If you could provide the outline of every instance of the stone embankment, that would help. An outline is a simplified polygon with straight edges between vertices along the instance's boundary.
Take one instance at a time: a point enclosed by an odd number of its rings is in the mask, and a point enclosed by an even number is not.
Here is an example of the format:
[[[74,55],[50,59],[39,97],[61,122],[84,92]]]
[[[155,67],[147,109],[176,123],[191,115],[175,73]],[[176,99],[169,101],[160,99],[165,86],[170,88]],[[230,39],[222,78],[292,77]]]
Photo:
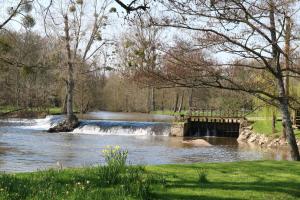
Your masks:
[[[171,126],[170,136],[179,137],[183,137],[185,136],[184,131],[185,129],[184,128],[185,124],[183,123],[173,123]]]
[[[283,147],[288,145],[287,141],[282,137],[276,138],[277,137],[268,136],[264,136],[266,135],[256,133],[253,131],[251,126],[247,127],[245,127],[241,129],[240,134],[237,141],[252,144],[254,144],[266,147],[274,148],[279,147]],[[299,147],[300,145],[300,141],[298,139],[297,143]]]

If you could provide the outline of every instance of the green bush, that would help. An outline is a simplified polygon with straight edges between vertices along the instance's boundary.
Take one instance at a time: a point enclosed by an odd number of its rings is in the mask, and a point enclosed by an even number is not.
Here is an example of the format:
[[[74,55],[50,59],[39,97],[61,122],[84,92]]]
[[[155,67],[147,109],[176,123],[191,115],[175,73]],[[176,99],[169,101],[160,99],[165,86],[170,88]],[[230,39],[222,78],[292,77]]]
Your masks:
[[[198,181],[200,185],[202,185],[209,182],[207,176],[207,170],[203,169],[205,168],[201,168],[197,170],[198,176]]]
[[[120,187],[116,191],[117,196],[133,196],[139,199],[150,199],[151,195],[151,184],[156,183],[160,180],[156,177],[148,175],[144,167],[142,166],[127,166],[126,163],[128,154],[128,150],[123,150],[118,146],[114,147],[108,146],[103,151],[104,157],[106,162],[105,165],[99,167],[98,171],[99,175],[98,176],[100,180],[100,184],[103,186],[114,186],[118,185]]]
[[[125,173],[126,167],[126,162],[128,154],[128,150],[123,150],[118,146],[114,147],[108,146],[103,150],[103,154],[105,159],[106,165],[100,167],[99,170],[99,176],[102,185],[109,185],[118,184],[120,181],[120,177],[122,173]]]

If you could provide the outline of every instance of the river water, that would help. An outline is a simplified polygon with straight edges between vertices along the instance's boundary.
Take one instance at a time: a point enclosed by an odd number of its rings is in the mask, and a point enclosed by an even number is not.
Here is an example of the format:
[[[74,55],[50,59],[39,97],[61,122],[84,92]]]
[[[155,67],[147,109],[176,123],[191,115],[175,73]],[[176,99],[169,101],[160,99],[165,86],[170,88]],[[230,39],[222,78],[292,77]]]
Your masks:
[[[196,147],[181,143],[183,138],[169,137],[170,127],[170,122],[174,119],[170,116],[129,113],[93,112],[81,117],[82,121],[79,128],[75,129],[72,133],[49,133],[45,132],[49,127],[54,125],[62,119],[62,116],[49,116],[45,119],[38,119],[34,120],[24,119],[14,119],[0,120],[0,171],[11,172],[23,172],[41,170],[56,167],[58,162],[67,167],[78,167],[95,165],[105,162],[101,151],[108,145],[118,145],[129,151],[128,161],[132,164],[159,164],[182,163],[205,162],[225,162],[245,160],[250,160],[273,159],[279,160],[284,159],[290,159],[286,151],[264,150],[259,148],[246,145],[238,144],[235,138],[203,138],[214,146],[206,147]]]

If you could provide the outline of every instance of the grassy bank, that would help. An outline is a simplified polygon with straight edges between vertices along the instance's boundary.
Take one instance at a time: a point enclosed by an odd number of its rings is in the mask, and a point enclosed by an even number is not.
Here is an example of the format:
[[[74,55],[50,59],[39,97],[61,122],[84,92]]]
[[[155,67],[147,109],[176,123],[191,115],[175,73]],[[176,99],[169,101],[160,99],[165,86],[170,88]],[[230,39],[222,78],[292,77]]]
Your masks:
[[[253,126],[253,130],[257,133],[267,135],[265,136],[280,137],[282,134],[282,129],[283,129],[281,121],[276,121],[275,132],[276,133],[272,133],[272,121],[270,120],[256,120],[258,121],[254,121]],[[296,138],[300,139],[300,130],[298,129],[294,129],[294,130],[296,137]]]
[[[14,107],[12,106],[0,106],[0,116],[3,115],[7,117],[14,117],[37,118],[44,117],[47,115],[56,115],[61,114],[61,108],[57,107],[41,108],[26,108],[28,109]]]
[[[12,175],[0,175],[0,199],[106,199],[182,199],[186,200],[199,199],[285,199],[300,199],[300,163],[284,161],[253,161],[251,162],[217,163],[209,163],[177,165],[167,165],[140,167],[127,167],[126,170],[117,177],[115,177],[113,172],[104,167],[99,167],[76,169],[68,169],[60,171],[54,170],[31,173],[24,173]]]

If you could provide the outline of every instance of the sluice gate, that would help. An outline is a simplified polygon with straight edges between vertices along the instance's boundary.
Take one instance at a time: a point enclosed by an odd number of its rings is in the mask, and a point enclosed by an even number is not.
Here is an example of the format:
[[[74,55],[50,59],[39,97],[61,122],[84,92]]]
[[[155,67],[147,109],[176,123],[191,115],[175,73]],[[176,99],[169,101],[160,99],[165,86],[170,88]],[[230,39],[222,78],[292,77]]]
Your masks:
[[[186,123],[184,127],[185,131],[184,132],[184,136],[189,137],[232,137],[237,138],[239,135],[240,123],[234,122],[233,123],[215,122],[195,121],[197,122],[190,122]]]
[[[196,112],[195,114],[182,115],[176,120],[179,122],[183,122],[183,131],[181,136],[188,137],[229,137],[238,138],[241,126],[245,123],[245,117],[239,113],[230,114],[226,113],[228,115],[221,114],[221,112],[217,112],[218,114],[217,116],[215,112],[209,111]],[[199,113],[203,113],[203,115],[199,115]]]

